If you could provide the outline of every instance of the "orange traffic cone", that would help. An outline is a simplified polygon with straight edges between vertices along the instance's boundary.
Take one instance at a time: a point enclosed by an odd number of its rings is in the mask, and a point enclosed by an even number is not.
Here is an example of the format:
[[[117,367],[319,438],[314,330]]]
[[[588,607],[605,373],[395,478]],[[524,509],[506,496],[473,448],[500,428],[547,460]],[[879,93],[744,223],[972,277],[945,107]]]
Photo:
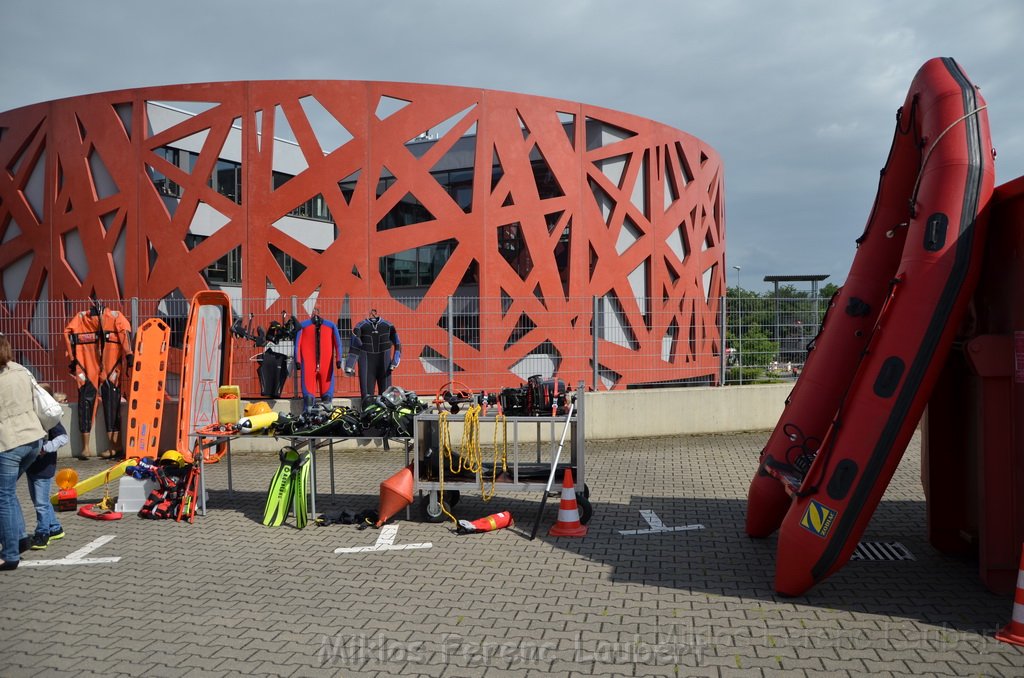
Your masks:
[[[510,512],[505,511],[494,514],[473,521],[463,520],[459,520],[457,526],[456,530],[458,534],[468,534],[480,532],[485,532],[514,526],[515,524]]]
[[[1024,547],[1022,547],[1022,553],[1015,595],[1015,600],[1010,623],[995,634],[997,640],[1017,645],[1024,646]]]
[[[377,527],[381,526],[401,509],[412,503],[413,499],[413,465],[410,464],[386,480],[380,483],[380,498]]]
[[[582,537],[587,534],[588,528],[581,524],[578,507],[575,495],[574,484],[571,469],[567,468],[563,477],[563,486],[557,522],[549,531],[548,536]]]

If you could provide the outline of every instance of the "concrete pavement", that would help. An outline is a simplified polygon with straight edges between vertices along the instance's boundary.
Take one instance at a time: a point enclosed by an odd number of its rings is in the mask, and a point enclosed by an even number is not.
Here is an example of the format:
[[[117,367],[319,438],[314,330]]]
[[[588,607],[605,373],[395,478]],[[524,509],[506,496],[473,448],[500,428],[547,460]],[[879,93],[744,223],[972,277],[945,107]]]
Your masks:
[[[587,470],[594,515],[585,539],[547,538],[559,500],[549,500],[538,539],[528,541],[540,494],[506,494],[486,503],[466,492],[455,512],[464,519],[510,509],[519,524],[510,530],[458,537],[444,525],[399,519],[388,532],[343,525],[268,528],[259,524],[267,486],[277,464],[276,455],[255,452],[234,454],[234,494],[228,494],[225,463],[208,466],[210,513],[191,524],[126,518],[104,523],[60,513],[68,536],[43,551],[26,553],[18,571],[0,573],[0,673],[4,676],[262,676],[420,675],[429,676],[626,675],[788,676],[793,675],[1024,675],[1024,649],[994,641],[992,633],[1010,620],[1012,598],[992,595],[980,585],[972,563],[940,555],[925,540],[925,507],[920,484],[919,441],[915,438],[865,536],[866,541],[899,542],[914,559],[854,562],[801,598],[783,599],[773,593],[774,540],[752,541],[743,535],[746,489],[767,432],[591,442],[587,447]],[[378,484],[403,465],[403,451],[360,448],[334,452],[337,495],[331,497],[327,453],[320,451],[318,467],[320,513],[377,508]],[[81,475],[99,471],[100,462],[71,462]],[[26,491],[20,487],[26,519],[35,525]]]

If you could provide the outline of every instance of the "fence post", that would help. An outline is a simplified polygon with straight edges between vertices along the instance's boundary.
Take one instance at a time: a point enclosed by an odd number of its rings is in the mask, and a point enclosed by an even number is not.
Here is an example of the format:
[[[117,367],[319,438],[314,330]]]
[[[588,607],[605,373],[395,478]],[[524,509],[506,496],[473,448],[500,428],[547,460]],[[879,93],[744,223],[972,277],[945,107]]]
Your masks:
[[[448,333],[448,382],[454,381],[454,363],[453,354],[454,348],[453,305],[453,298],[450,294],[447,298],[446,318]]]
[[[592,321],[591,325],[592,329],[592,390],[596,392],[599,386],[598,347],[599,332],[598,329],[598,297],[592,296]]]
[[[726,337],[727,323],[727,294],[724,294],[721,298],[720,329],[720,335],[721,339],[720,346],[720,386],[725,386],[727,371],[727,341]]]
[[[130,311],[131,321],[130,319],[131,326],[137,332],[139,328],[139,301],[137,297],[132,297],[130,300]]]
[[[297,352],[293,350],[292,361],[293,359],[292,370],[293,392],[293,397],[302,398],[302,392],[300,386],[300,377],[294,363],[294,357]],[[294,318],[298,319],[298,303],[296,295],[291,295],[291,313]],[[294,341],[298,341],[297,335]]]

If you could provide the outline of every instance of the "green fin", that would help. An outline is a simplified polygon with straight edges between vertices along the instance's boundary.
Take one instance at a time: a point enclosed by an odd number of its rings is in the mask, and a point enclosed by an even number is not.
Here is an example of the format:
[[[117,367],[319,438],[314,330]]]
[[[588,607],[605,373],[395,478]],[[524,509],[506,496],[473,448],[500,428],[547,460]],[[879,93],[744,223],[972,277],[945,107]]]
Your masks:
[[[298,529],[303,529],[308,521],[308,485],[311,465],[308,452],[298,461],[292,471],[293,480],[292,485],[292,496],[294,504],[295,524]]]
[[[272,480],[268,491],[262,524],[268,526],[280,526],[287,515],[291,504],[294,464],[297,453],[293,448],[285,447],[280,452],[281,465]]]

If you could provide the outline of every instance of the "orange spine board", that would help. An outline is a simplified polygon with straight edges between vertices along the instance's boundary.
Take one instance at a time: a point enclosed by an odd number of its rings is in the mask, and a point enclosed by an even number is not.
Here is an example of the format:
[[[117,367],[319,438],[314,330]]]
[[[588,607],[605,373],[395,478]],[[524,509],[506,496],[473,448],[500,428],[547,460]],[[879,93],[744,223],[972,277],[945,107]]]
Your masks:
[[[187,461],[192,462],[196,430],[219,421],[216,405],[219,386],[230,383],[232,354],[230,337],[231,301],[225,292],[204,289],[193,296],[190,306],[189,318],[186,326],[177,422],[177,449]]]
[[[126,396],[128,400],[128,423],[125,441],[125,458],[138,458],[158,455],[165,397],[169,348],[170,328],[164,321],[154,318],[144,322],[138,331],[133,355],[132,378]]]

